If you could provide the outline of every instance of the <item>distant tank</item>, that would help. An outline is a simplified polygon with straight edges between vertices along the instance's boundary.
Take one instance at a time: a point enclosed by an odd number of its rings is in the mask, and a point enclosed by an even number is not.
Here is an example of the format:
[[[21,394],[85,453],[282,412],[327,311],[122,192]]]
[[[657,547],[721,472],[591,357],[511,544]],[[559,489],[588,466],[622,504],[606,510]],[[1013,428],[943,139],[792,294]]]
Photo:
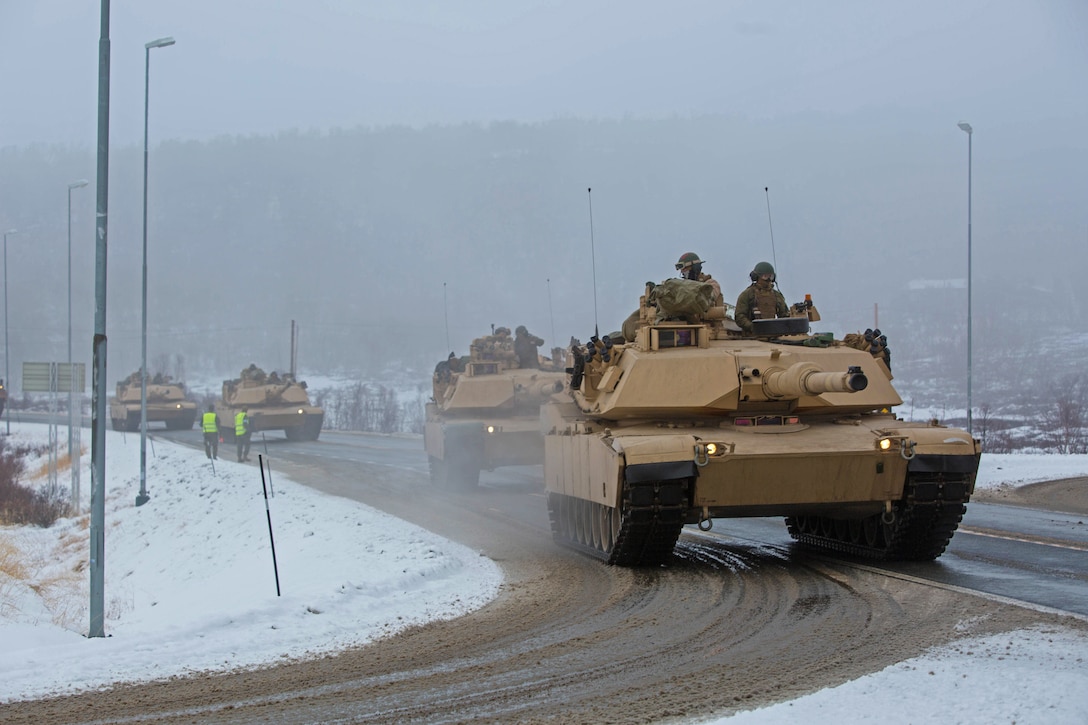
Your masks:
[[[721,518],[783,516],[790,536],[817,548],[883,560],[930,560],[940,556],[956,530],[973,490],[981,452],[980,443],[964,430],[899,420],[891,410],[902,401],[892,386],[886,338],[878,333],[835,340],[830,333],[811,335],[804,303],[795,306],[798,317],[756,321],[753,336],[744,336],[723,309],[704,306],[680,312],[661,310],[655,303],[668,298],[649,284],[638,311],[615,341],[607,336],[573,347],[568,393],[541,407],[541,427],[545,440],[544,472],[552,530],[556,541],[614,564],[632,566],[669,562],[684,524],[697,524],[705,531]]]
[[[541,360],[533,350],[536,367],[530,363],[523,367],[514,351],[513,340],[507,328],[497,328],[494,334],[476,339],[470,347],[470,355],[462,358],[451,357],[437,365],[433,377],[433,400],[426,405],[424,444],[428,457],[432,482],[440,486],[473,487],[478,485],[480,472],[502,466],[537,465],[543,462],[544,448],[539,426],[539,407],[551,395],[563,390],[566,379],[562,366],[562,349],[553,350],[553,358]]]
[[[146,401],[147,421],[149,425],[154,422],[163,422],[168,430],[191,429],[196,419],[197,403],[188,399],[185,383],[173,382],[169,376],[157,374],[152,376],[147,387]],[[116,385],[116,397],[110,400],[110,415],[114,431],[136,431],[140,429],[141,406],[141,375],[138,370]]]
[[[222,382],[222,398],[215,403],[215,411],[219,417],[221,432],[224,438],[233,438],[235,414],[247,408],[252,432],[283,430],[288,440],[297,441],[312,441],[318,439],[323,424],[324,412],[322,408],[311,405],[306,388],[306,383],[297,381],[292,374],[268,373],[252,364],[242,371],[239,378]]]

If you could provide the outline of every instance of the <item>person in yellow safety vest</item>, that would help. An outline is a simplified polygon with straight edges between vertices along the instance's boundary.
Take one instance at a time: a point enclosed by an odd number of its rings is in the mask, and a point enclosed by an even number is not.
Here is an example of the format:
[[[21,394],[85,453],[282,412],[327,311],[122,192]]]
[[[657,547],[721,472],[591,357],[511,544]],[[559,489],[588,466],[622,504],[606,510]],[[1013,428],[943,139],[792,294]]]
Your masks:
[[[250,461],[249,456],[251,433],[251,427],[250,420],[247,413],[247,408],[242,408],[242,410],[235,415],[235,436],[237,447],[237,457],[239,462]]]
[[[206,454],[209,459],[217,459],[218,455],[219,431],[219,420],[213,405],[209,405],[206,412],[202,415],[202,429]]]

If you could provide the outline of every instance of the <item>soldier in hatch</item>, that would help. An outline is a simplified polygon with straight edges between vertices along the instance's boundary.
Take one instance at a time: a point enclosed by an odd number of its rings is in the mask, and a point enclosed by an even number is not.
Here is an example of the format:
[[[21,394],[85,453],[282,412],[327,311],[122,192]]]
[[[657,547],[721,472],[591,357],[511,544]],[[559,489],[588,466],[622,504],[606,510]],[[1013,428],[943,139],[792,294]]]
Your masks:
[[[770,263],[764,261],[757,263],[750,274],[751,284],[738,296],[734,317],[736,323],[745,333],[752,334],[754,320],[790,317],[790,310],[781,292],[775,289],[776,277],[775,270]]]
[[[544,344],[544,340],[529,333],[524,325],[516,327],[516,337],[514,343],[514,350],[521,368],[532,369],[538,369],[540,366],[537,348]]]
[[[710,284],[714,291],[711,302],[711,306],[721,306],[724,301],[719,283],[709,275],[702,272],[702,267],[704,263],[696,253],[688,252],[681,255],[675,266],[680,273],[682,278]]]

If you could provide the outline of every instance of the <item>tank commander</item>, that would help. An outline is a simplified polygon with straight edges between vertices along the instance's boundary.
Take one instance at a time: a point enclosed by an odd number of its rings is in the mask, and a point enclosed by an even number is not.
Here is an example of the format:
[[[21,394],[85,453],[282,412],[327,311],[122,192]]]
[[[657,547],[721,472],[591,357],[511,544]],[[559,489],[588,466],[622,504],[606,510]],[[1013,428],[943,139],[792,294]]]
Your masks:
[[[782,318],[791,316],[789,308],[782,293],[775,288],[776,276],[774,268],[770,263],[765,261],[757,263],[750,273],[751,284],[741,292],[737,300],[734,318],[738,326],[747,334],[752,334],[754,320]]]
[[[518,359],[519,367],[527,369],[538,369],[540,366],[537,348],[544,344],[544,340],[536,336],[529,333],[526,327],[522,325],[516,328],[516,337],[514,341],[514,350]]]
[[[709,284],[714,290],[710,306],[721,306],[724,300],[719,283],[708,274],[702,273],[702,267],[704,263],[695,252],[689,252],[682,254],[675,266],[682,278]]]

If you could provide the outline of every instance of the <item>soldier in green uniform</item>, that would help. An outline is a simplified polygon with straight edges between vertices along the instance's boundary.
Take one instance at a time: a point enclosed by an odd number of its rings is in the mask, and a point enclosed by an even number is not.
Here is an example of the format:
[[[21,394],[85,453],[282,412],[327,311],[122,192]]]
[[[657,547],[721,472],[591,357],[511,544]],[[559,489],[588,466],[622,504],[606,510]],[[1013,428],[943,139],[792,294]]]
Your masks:
[[[519,367],[527,369],[536,369],[540,368],[537,348],[544,344],[544,340],[528,332],[526,326],[518,326],[516,329],[516,337],[514,341],[514,350],[519,362]]]
[[[682,278],[707,283],[712,287],[713,291],[711,306],[721,306],[724,300],[720,286],[709,274],[703,273],[702,269],[704,262],[695,252],[688,252],[681,255],[675,266],[680,273]]]
[[[775,289],[776,277],[774,267],[769,263],[764,261],[757,263],[750,274],[751,284],[742,291],[737,300],[734,316],[736,324],[746,333],[751,334],[753,329],[752,322],[756,320],[790,317],[790,310],[781,292]]]

